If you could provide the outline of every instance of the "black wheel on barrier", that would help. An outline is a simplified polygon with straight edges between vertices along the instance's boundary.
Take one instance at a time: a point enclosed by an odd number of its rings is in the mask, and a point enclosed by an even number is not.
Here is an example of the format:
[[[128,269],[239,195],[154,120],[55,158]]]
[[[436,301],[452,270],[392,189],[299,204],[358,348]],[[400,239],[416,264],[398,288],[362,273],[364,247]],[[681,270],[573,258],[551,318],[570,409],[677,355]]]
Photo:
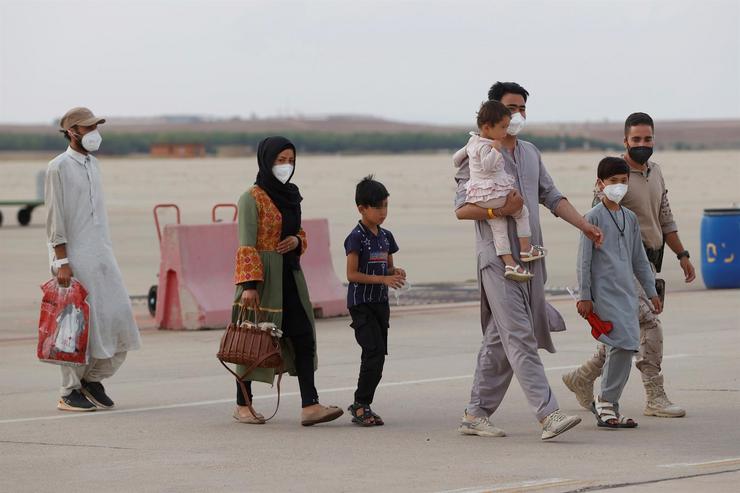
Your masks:
[[[31,209],[30,209],[26,207],[19,210],[17,216],[18,221],[21,226],[25,226],[29,224],[31,219]]]
[[[153,318],[156,313],[157,291],[157,284],[150,287],[147,298],[147,306],[150,313]]]
[[[2,212],[0,210],[0,226],[2,226],[3,218]]]

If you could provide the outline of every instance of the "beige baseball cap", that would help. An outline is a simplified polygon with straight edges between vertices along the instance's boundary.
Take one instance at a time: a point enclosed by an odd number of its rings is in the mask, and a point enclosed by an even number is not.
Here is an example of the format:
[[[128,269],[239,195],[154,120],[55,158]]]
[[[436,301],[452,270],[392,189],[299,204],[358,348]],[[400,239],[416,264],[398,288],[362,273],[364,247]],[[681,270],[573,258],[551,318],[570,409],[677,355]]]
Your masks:
[[[83,107],[75,107],[66,112],[60,121],[60,126],[63,131],[65,131],[76,125],[85,126],[90,126],[105,123],[106,119],[96,117],[90,109]]]

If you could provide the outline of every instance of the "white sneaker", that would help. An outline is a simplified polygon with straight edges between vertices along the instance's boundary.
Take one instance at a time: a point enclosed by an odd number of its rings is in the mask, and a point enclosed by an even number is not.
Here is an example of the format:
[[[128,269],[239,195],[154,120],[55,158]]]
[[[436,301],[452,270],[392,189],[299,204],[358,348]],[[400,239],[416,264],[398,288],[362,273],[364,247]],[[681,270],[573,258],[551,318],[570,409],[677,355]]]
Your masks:
[[[501,429],[494,426],[490,421],[488,417],[474,417],[464,413],[460,426],[457,431],[465,435],[474,435],[486,437],[502,437],[506,436],[505,432]]]
[[[577,416],[570,416],[565,414],[558,410],[557,410],[546,417],[542,425],[543,430],[541,436],[542,440],[547,440],[555,437],[567,431],[577,425],[581,422],[581,418]]]

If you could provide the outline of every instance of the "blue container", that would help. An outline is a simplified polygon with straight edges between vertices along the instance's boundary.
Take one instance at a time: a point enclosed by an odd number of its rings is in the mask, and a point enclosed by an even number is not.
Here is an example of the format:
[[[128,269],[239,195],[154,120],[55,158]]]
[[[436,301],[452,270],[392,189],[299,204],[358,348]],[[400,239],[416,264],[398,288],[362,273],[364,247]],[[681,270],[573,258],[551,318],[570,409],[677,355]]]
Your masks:
[[[731,208],[729,209],[705,209],[701,225],[702,260],[701,264],[702,274],[705,286],[710,289],[733,288],[740,288],[740,208]]]

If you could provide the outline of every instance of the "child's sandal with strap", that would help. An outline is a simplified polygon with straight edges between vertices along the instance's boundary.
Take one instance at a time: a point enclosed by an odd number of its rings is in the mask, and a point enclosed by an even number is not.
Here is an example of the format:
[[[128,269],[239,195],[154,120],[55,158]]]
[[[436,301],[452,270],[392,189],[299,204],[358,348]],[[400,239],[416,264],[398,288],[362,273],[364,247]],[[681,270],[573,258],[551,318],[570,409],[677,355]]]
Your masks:
[[[523,252],[520,253],[520,258],[522,262],[530,262],[544,258],[547,254],[547,250],[539,245],[531,245],[529,251]]]
[[[370,407],[359,403],[354,403],[348,407],[348,411],[349,411],[352,417],[352,423],[365,427],[376,426],[375,416]],[[362,410],[362,414],[358,415],[357,410]]]
[[[504,278],[509,279],[519,282],[527,282],[535,276],[529,272],[529,271],[521,266],[517,265],[513,266],[505,265]]]
[[[629,418],[620,414],[617,419],[618,419],[618,428],[636,428],[639,424],[631,418]]]
[[[592,404],[591,409],[596,418],[598,427],[604,428],[615,429],[619,428],[619,418],[615,411],[615,406],[613,403],[596,400]]]

